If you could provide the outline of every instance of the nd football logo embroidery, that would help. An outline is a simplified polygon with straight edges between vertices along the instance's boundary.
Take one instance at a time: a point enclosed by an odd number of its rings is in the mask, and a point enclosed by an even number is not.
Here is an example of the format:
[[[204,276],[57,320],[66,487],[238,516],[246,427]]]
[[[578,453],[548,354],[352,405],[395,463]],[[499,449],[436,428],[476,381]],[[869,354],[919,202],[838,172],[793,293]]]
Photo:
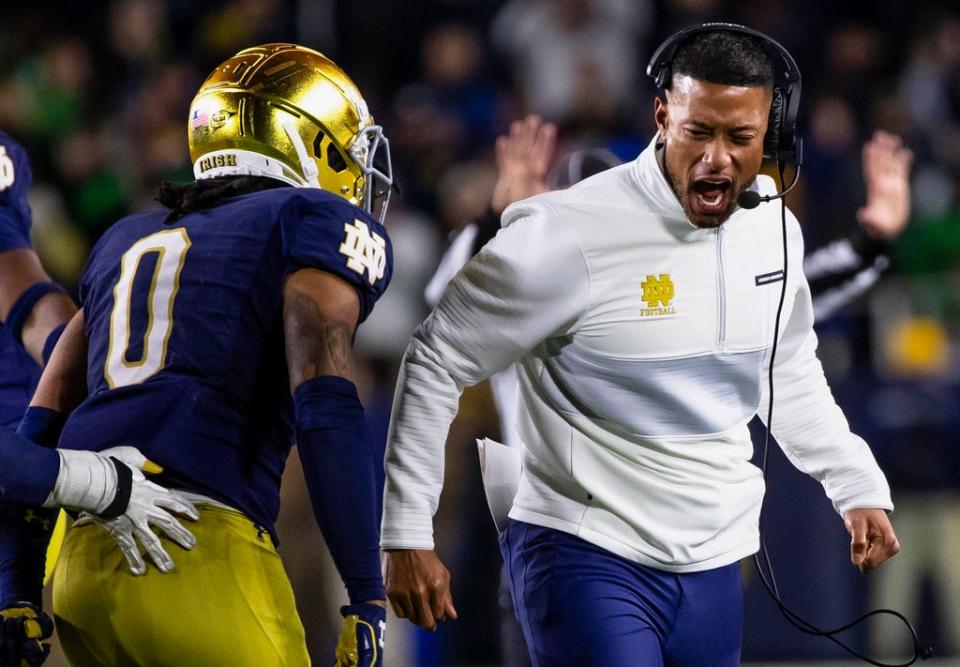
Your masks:
[[[641,309],[641,316],[654,316],[676,314],[676,309],[670,303],[675,293],[675,288],[669,274],[661,274],[657,277],[648,274],[645,281],[641,283],[643,300],[648,307]]]
[[[344,224],[346,237],[339,247],[339,252],[348,258],[347,267],[361,275],[366,271],[368,281],[372,286],[378,280],[383,278],[386,264],[385,240],[375,232],[371,233],[367,224],[359,220],[355,220],[353,224]]]

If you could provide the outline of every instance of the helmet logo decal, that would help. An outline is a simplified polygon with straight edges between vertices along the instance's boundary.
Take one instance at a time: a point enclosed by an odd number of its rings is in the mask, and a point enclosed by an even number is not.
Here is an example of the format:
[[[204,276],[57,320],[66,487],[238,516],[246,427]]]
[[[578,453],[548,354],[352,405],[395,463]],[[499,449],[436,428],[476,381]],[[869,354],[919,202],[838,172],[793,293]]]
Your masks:
[[[211,133],[222,127],[232,116],[236,115],[236,112],[222,109],[215,112],[210,118],[209,126],[210,124]]]

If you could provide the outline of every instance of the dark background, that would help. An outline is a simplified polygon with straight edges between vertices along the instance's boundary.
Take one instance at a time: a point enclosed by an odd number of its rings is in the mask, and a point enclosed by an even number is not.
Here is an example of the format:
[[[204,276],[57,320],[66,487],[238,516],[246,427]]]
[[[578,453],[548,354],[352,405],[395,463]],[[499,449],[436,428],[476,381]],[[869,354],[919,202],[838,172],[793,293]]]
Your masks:
[[[764,527],[784,597],[804,615],[822,625],[837,625],[885,600],[911,614],[940,655],[960,654],[960,497],[958,315],[960,248],[960,19],[955,2],[918,2],[558,0],[391,2],[380,0],[293,2],[281,0],[125,0],[80,3],[19,0],[0,4],[0,127],[26,145],[34,162],[34,237],[44,262],[57,279],[73,287],[91,244],[119,216],[150,203],[161,179],[191,180],[185,124],[190,99],[209,69],[242,47],[270,41],[295,41],[327,53],[354,78],[390,139],[401,192],[386,221],[396,248],[396,280],[358,340],[365,404],[383,437],[396,368],[410,332],[426,311],[421,294],[449,234],[483,211],[495,180],[492,141],[512,120],[532,111],[560,124],[560,153],[578,146],[607,146],[625,160],[633,159],[651,137],[653,89],[642,71],[655,46],[675,29],[709,19],[741,22],[772,35],[791,51],[803,73],[802,129],[807,152],[800,189],[788,201],[802,222],[808,249],[851,233],[864,198],[859,148],[876,128],[899,133],[914,151],[912,223],[893,251],[893,270],[864,300],[819,327],[822,359],[838,400],[887,471],[899,510],[893,516],[904,550],[885,570],[864,578],[848,564],[846,532],[817,483],[797,473],[774,451]],[[389,665],[499,664],[497,605],[498,552],[480,487],[472,437],[498,434],[489,394],[484,387],[467,392],[449,442],[448,485],[437,520],[438,550],[454,574],[453,587],[461,620],[431,635],[391,622]],[[343,596],[309,509],[294,458],[285,487],[282,553],[287,561],[316,662],[326,664],[336,632],[336,607]],[[745,660],[823,659],[842,655],[836,646],[789,629],[748,570]],[[855,646],[896,653],[902,628],[865,625],[847,634]]]

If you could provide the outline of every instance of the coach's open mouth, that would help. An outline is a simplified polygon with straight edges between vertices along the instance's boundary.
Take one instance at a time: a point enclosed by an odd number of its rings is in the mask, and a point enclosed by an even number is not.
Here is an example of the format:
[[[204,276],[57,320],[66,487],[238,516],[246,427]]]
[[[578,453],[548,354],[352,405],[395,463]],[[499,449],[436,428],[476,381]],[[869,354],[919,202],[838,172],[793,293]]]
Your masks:
[[[724,178],[702,178],[694,181],[692,203],[694,212],[704,215],[718,215],[727,209],[732,188],[732,180]]]

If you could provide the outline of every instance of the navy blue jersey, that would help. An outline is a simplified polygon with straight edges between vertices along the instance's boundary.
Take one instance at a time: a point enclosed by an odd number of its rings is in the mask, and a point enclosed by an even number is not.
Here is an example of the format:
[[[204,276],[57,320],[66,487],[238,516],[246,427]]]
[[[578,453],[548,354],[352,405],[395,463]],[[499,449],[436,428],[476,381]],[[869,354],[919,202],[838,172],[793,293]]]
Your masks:
[[[355,206],[334,195],[315,189],[283,187],[227,199],[213,208],[188,214],[169,223],[167,209],[144,211],[118,221],[97,243],[81,278],[80,295],[88,340],[88,398],[70,415],[59,446],[97,450],[114,445],[131,444],[165,468],[162,484],[201,493],[239,509],[269,529],[277,516],[280,476],[293,439],[292,408],[283,343],[282,290],[286,274],[308,266],[337,275],[355,287],[360,298],[360,320],[365,319],[390,280],[392,251],[384,228]]]
[[[30,248],[31,213],[27,198],[32,179],[30,163],[23,148],[7,135],[0,131],[0,253],[15,249]],[[40,367],[28,354],[18,339],[0,322],[0,426],[16,428],[29,402],[40,374]]]
[[[23,148],[5,133],[0,132],[0,252],[18,248],[30,248],[31,212],[27,197],[32,181],[32,172],[29,160]]]

